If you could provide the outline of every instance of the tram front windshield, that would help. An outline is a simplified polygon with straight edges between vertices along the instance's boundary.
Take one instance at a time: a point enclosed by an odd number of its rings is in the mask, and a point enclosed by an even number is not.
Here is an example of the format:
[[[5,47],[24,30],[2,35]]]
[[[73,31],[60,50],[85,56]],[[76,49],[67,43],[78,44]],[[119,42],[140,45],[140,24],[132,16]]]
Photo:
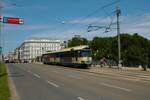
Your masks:
[[[91,51],[89,50],[84,50],[82,51],[81,52],[81,56],[87,57],[91,56]]]

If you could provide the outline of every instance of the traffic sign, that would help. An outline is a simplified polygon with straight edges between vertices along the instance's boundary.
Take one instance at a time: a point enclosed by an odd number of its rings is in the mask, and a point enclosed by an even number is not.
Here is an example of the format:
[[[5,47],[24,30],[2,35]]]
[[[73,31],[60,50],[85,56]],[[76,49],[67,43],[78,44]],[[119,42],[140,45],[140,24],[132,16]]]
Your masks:
[[[3,23],[16,24],[23,24],[23,19],[19,18],[7,17],[3,17]]]

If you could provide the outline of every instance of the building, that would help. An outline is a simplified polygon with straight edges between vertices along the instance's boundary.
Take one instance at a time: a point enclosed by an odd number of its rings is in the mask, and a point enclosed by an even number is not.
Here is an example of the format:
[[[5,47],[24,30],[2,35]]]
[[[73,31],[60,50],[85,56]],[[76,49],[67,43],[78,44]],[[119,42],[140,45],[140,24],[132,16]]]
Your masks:
[[[16,62],[20,62],[18,61],[19,57],[19,48],[17,48],[14,50],[13,57],[13,61]]]
[[[14,53],[15,52],[9,52],[8,56],[4,58],[6,59],[4,60],[8,60],[9,62],[13,62],[15,58]]]
[[[65,48],[66,44],[66,42],[62,40],[54,40],[46,38],[30,38],[32,39],[25,40],[19,47],[19,54],[18,59],[22,61],[30,61],[34,59],[39,56],[40,56],[45,53],[47,52],[45,51],[55,51]]]

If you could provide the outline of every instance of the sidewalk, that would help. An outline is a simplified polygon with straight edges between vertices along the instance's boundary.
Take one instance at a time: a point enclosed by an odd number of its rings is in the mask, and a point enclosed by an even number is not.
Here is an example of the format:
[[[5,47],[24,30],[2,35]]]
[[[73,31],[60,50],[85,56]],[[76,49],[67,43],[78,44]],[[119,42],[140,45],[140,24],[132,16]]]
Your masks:
[[[142,69],[140,68],[131,68],[123,67],[120,69],[117,68],[117,66],[115,66],[112,68],[107,67],[103,67],[103,68],[99,66],[94,66],[96,67],[92,67],[89,69],[83,70],[81,71],[86,71],[90,73],[101,74],[106,75],[117,76],[128,77],[132,78],[130,77],[135,78],[141,78],[139,79],[150,81],[150,69],[147,70],[149,71],[142,71]]]
[[[111,66],[111,68],[108,66],[100,67],[102,66],[98,65],[93,66],[93,65],[89,68],[92,69],[112,69],[116,70],[129,71],[136,71],[146,72],[150,72],[150,68],[147,68],[147,71],[142,71],[143,69],[144,68],[134,67],[122,67],[119,69],[118,70],[118,66]]]

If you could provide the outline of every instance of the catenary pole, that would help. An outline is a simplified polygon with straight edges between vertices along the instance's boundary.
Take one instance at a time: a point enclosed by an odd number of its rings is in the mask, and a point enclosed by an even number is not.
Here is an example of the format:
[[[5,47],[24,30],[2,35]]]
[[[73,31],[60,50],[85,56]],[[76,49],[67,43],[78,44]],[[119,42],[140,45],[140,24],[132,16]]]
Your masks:
[[[119,69],[122,65],[121,64],[121,48],[120,35],[120,24],[119,19],[121,12],[121,11],[117,5],[116,9],[117,23],[117,28],[118,42],[118,67]]]

